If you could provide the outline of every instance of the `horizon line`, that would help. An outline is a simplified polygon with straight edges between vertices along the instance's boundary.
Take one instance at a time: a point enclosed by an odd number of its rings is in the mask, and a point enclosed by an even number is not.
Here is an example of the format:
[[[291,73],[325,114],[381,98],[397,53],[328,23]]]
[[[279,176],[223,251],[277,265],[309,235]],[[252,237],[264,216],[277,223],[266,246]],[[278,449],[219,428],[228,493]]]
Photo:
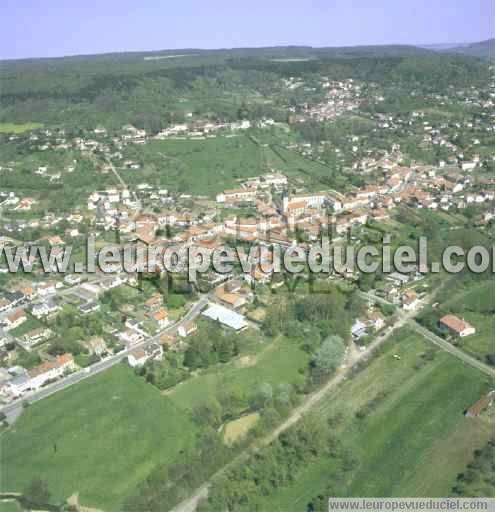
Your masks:
[[[463,42],[449,42],[413,43],[389,43],[346,45],[333,45],[315,46],[308,44],[280,44],[256,46],[243,46],[221,47],[210,48],[204,47],[183,47],[142,50],[121,50],[105,51],[94,53],[80,53],[51,56],[29,57],[12,57],[0,58],[0,62],[9,62],[28,61],[58,59],[90,57],[99,57],[124,54],[151,54],[163,52],[180,51],[190,52],[194,51],[203,52],[216,52],[238,50],[254,50],[284,48],[305,48],[318,50],[327,49],[362,48],[377,47],[412,47],[426,49],[437,46],[451,46],[451,48],[456,48],[484,42],[495,38],[495,37],[477,41]]]

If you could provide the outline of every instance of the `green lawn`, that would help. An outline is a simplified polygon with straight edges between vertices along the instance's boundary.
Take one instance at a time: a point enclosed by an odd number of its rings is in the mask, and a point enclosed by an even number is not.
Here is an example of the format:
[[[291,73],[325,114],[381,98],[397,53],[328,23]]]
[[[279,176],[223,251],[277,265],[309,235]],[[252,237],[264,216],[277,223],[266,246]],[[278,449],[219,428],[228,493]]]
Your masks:
[[[441,496],[448,495],[457,475],[471,459],[473,450],[483,445],[495,430],[495,416],[491,415],[473,419],[464,418],[463,411],[481,396],[488,387],[485,377],[443,352],[435,351],[434,359],[415,370],[415,365],[424,359],[420,356],[432,348],[410,331],[401,331],[394,339],[390,340],[380,354],[369,366],[324,399],[319,408],[320,412],[330,417],[342,416],[336,428],[338,437],[358,456],[360,463],[358,468],[344,477],[344,484],[334,484],[343,476],[334,459],[318,459],[307,467],[292,486],[282,489],[266,501],[266,511],[305,512],[309,500],[324,490],[327,484],[333,485],[339,495],[360,496]],[[385,398],[363,419],[356,418],[355,413],[381,392],[386,392]]]
[[[39,476],[47,481],[53,497],[57,500],[65,499],[78,491],[81,504],[116,511],[120,504],[150,472],[158,464],[176,460],[181,450],[193,443],[195,428],[189,418],[167,398],[135,375],[132,370],[123,365],[118,365],[109,370],[29,407],[9,431],[0,437],[2,478],[0,483],[1,491],[22,491],[33,477]]]
[[[43,124],[34,122],[29,123],[18,124],[12,123],[0,123],[0,133],[8,133],[19,134],[28,131],[38,129],[43,127]]]
[[[244,365],[238,360],[226,365],[221,365],[196,377],[191,378],[178,386],[168,395],[179,407],[190,410],[195,406],[206,401],[219,390],[234,391],[249,394],[256,391],[260,384],[267,382],[273,386],[283,383],[293,383],[302,379],[298,369],[307,367],[308,354],[302,351],[294,344],[283,338],[279,338],[256,355],[248,364]]]
[[[197,140],[175,140],[153,141],[140,148],[138,154],[134,148],[128,149],[129,157],[138,159],[144,163],[143,167],[139,171],[119,170],[124,180],[129,183],[136,183],[147,182],[151,184],[169,187],[174,186],[181,192],[191,194],[212,195],[228,188],[235,188],[239,186],[239,180],[261,174],[261,155],[259,147],[247,137],[243,135],[231,137],[218,137],[213,139]]]

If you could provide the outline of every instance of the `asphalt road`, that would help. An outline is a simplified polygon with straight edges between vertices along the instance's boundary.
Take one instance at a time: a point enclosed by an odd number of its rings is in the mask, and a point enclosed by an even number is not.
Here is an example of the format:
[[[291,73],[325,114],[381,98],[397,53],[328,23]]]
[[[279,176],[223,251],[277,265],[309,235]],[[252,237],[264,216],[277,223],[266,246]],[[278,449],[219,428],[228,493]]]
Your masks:
[[[0,411],[6,414],[9,421],[14,420],[22,412],[23,402],[34,403],[72,385],[106,370],[122,361],[129,353],[137,348],[143,347],[155,341],[158,341],[161,335],[171,332],[175,332],[182,325],[198,316],[204,306],[206,306],[209,300],[208,295],[200,299],[188,312],[181,320],[170,326],[169,326],[153,336],[145,339],[130,348],[108,357],[84,369],[69,375],[37,391],[27,394],[20,398],[0,408]]]
[[[465,363],[479,370],[491,378],[495,378],[495,368],[491,367],[466,353],[449,342],[438,336],[419,324],[415,320],[411,320],[407,323],[420,334],[435,345],[459,359]]]
[[[407,324],[415,330],[421,335],[441,349],[456,357],[460,360],[485,374],[490,377],[495,379],[495,369],[463,351],[418,323],[414,318],[415,315],[410,315],[407,319]],[[361,295],[374,301],[384,304],[393,305],[392,303],[371,293],[362,292]],[[397,311],[399,315],[405,318],[409,316],[397,307]],[[432,297],[430,297],[426,302],[431,301]]]

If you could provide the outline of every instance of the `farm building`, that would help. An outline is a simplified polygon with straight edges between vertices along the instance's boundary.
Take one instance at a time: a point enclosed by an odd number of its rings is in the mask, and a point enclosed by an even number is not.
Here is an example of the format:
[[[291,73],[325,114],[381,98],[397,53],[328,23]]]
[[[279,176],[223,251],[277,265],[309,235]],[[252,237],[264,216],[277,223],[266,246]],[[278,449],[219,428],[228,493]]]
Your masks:
[[[441,318],[439,323],[441,328],[450,332],[455,335],[460,337],[464,337],[475,333],[476,329],[468,323],[454,315],[446,315]]]

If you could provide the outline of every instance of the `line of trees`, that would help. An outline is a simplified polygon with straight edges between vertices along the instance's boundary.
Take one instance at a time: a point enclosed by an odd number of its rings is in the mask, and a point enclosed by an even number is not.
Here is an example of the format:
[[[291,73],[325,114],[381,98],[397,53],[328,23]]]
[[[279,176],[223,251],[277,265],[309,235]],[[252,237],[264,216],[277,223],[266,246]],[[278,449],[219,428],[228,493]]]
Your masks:
[[[358,461],[354,454],[345,449],[333,434],[330,425],[321,416],[311,415],[281,434],[278,439],[262,452],[257,453],[237,464],[215,480],[210,490],[208,500],[198,506],[201,512],[246,510],[255,511],[265,510],[264,501],[278,489],[288,485],[296,479],[303,468],[312,461],[320,457],[335,459],[342,472],[349,471],[356,467]]]

